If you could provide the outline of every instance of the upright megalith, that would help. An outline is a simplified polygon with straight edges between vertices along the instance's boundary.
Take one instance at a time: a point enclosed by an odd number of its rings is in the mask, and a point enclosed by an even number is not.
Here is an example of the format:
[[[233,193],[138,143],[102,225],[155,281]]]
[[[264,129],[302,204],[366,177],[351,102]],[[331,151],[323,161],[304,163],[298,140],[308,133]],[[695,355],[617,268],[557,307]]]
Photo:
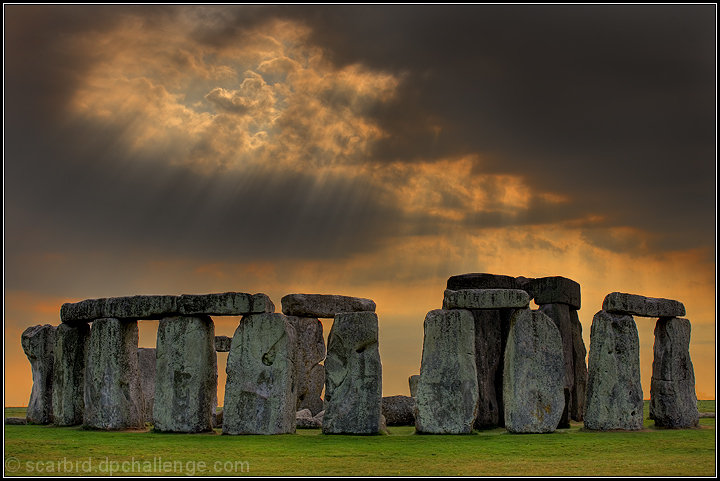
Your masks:
[[[215,336],[215,348],[216,352],[229,352],[231,344],[232,338],[225,336]]]
[[[380,432],[382,388],[382,369],[378,346],[378,318],[374,312],[347,312],[336,314],[328,339],[327,354],[325,365],[326,374],[323,425],[322,429],[324,434],[375,434]]]
[[[156,356],[156,376],[153,412],[154,427],[155,431],[193,433],[211,431],[217,391],[217,365],[214,341],[214,323],[210,317],[198,315],[165,318],[160,321],[157,333]]]
[[[381,408],[382,414],[385,418],[387,426],[396,426],[398,425],[407,426],[415,424],[414,419],[415,401],[413,397],[403,396],[401,395],[382,397]]]
[[[339,295],[311,294],[288,294],[281,299],[282,310],[283,314],[301,317],[330,318],[334,318],[336,314],[350,312],[374,312],[376,308],[375,302],[370,299]]]
[[[275,313],[263,313],[244,316],[234,334],[227,362],[227,377],[223,410],[223,434],[282,434],[295,432],[296,424],[296,405],[297,401],[295,377],[296,373],[295,361],[297,345],[295,329],[283,314]]]
[[[59,426],[70,426],[82,424],[84,412],[84,381],[88,341],[90,334],[90,326],[86,323],[79,323],[72,325],[61,323],[57,328],[55,336],[52,403],[53,405],[54,423]]]
[[[561,350],[563,357],[563,371],[562,376],[564,389],[567,394],[568,402],[564,407],[563,412],[558,425],[559,428],[565,428],[569,427],[570,405],[572,401],[572,391],[574,387],[574,377],[575,373],[573,361],[573,343],[571,309],[569,305],[558,303],[540,305],[538,310],[543,313],[554,322],[561,337]]]
[[[573,384],[571,392],[569,414],[570,418],[576,421],[582,421],[585,409],[588,375],[586,360],[587,352],[582,335],[582,327],[576,310],[572,309],[570,311],[571,318],[572,338],[573,370],[574,372],[573,379]]]
[[[156,372],[156,348],[138,348],[138,366],[142,392],[143,396],[143,417],[146,422],[153,423],[153,411],[155,394]]]
[[[643,424],[643,401],[639,363],[639,340],[637,328],[632,316],[627,314],[613,313],[602,310],[594,315],[591,328],[588,367],[588,381],[584,425],[586,429],[597,430],[640,430]]]
[[[478,383],[475,359],[475,332],[473,314],[466,310],[431,310],[426,316],[424,323],[424,335],[420,377],[416,392],[415,424],[417,432],[439,434],[466,434],[472,431],[478,407]]]
[[[509,329],[510,318],[516,309],[528,307],[530,298],[524,288],[524,283],[517,278],[508,276],[484,273],[472,273],[453,276],[448,279],[443,302],[443,309],[469,309],[473,314],[475,326],[475,352],[478,381],[478,407],[475,428],[480,429],[492,428],[504,425],[502,390],[503,374],[503,357]]]
[[[307,317],[287,316],[288,321],[292,324],[295,330],[297,341],[296,368],[297,402],[296,410],[309,409],[313,415],[323,410],[323,401],[321,395],[325,377],[324,365],[319,364],[325,360],[326,350],[323,334],[323,326],[317,317]]]
[[[408,380],[409,384],[410,396],[414,398],[416,397],[417,387],[420,377],[419,375],[411,375]]]
[[[53,422],[53,383],[54,351],[56,331],[56,327],[47,324],[29,327],[21,335],[21,344],[24,352],[31,364],[33,383],[26,416],[29,424],[48,424]]]
[[[137,349],[138,345],[138,328],[137,321],[121,320],[114,318],[103,318],[94,320],[89,337],[85,373],[84,396],[85,404],[84,425],[89,428],[111,430],[144,428],[142,391],[139,377]]]
[[[515,312],[511,320],[510,329],[504,359],[504,372],[503,393],[505,428],[512,433],[552,433],[558,425],[565,406],[564,383],[564,365],[561,335],[554,322],[542,312],[523,309]]]
[[[699,418],[695,388],[695,381],[693,365],[690,357],[689,348],[691,329],[690,322],[686,319],[674,317],[658,319],[655,329],[654,357],[651,384],[649,417],[654,420],[656,426],[671,428],[685,428],[697,426]]]

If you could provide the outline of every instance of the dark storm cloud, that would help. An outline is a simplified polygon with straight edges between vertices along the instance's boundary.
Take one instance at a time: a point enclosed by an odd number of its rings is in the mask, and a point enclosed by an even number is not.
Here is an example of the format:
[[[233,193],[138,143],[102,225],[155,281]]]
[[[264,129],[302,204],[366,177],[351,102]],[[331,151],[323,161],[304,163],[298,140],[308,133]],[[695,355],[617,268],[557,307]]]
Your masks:
[[[402,77],[395,101],[376,105],[370,114],[389,135],[374,148],[368,162],[414,162],[478,153],[474,175],[499,174],[522,175],[531,189],[567,196],[569,203],[555,204],[533,197],[527,210],[511,215],[494,209],[470,213],[459,223],[474,228],[572,221],[591,214],[605,220],[586,231],[586,237],[599,245],[633,251],[633,241],[613,242],[602,227],[631,226],[648,231],[652,248],[675,249],[711,246],[714,240],[715,130],[715,6],[458,6],[202,7],[194,13],[204,20],[191,33],[198,42],[219,46],[238,42],[248,28],[275,16],[301,21],[312,28],[312,38],[339,65],[361,64]],[[6,248],[8,253],[62,246],[69,250],[101,245],[122,254],[135,249],[216,258],[339,256],[370,248],[399,232],[437,233],[445,226],[430,215],[406,216],[366,184],[337,177],[318,192],[311,173],[271,177],[261,170],[247,178],[230,174],[200,180],[189,169],[139,161],[122,144],[123,126],[106,127],[66,119],[64,112],[68,100],[88,67],[99,60],[69,49],[68,36],[111,29],[119,19],[136,14],[148,30],[179,13],[183,7],[97,7],[5,6],[5,150]],[[446,207],[458,207],[463,200],[444,193]]]

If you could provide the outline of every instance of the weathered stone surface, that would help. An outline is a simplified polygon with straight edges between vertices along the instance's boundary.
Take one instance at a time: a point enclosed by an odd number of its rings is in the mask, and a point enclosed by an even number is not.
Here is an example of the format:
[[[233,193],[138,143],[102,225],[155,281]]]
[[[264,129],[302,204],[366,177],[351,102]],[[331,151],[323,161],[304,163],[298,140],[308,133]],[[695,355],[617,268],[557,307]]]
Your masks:
[[[314,415],[323,409],[323,402],[321,396],[325,375],[323,366],[319,364],[325,359],[326,351],[323,335],[323,327],[318,318],[312,318],[292,316],[287,316],[288,320],[295,329],[297,340],[296,366],[297,402],[296,410],[300,411],[305,408],[310,409]]]
[[[213,316],[214,315],[221,316],[225,315],[234,316],[251,313],[274,312],[274,305],[268,296],[262,293],[252,294],[237,292],[227,292],[223,293],[203,294],[200,295],[192,294],[184,294],[179,297],[177,303],[179,313],[184,316],[197,314]]]
[[[144,428],[142,391],[139,378],[137,349],[138,339],[138,330],[137,321],[124,321],[113,318],[103,318],[94,321],[89,337],[85,375],[84,396],[85,402],[84,425],[90,428],[111,430]]]
[[[282,308],[283,314],[301,317],[328,318],[333,318],[337,313],[356,312],[374,312],[376,308],[375,302],[369,299],[338,295],[310,294],[288,294],[281,299]]]
[[[223,420],[223,411],[213,413],[212,417],[212,421],[213,429],[218,428],[222,428]]]
[[[697,426],[699,418],[698,414],[694,371],[689,351],[691,328],[690,322],[685,318],[659,318],[655,328],[655,335],[653,369],[651,383],[650,418],[655,420],[655,426],[673,428],[685,428]]]
[[[644,317],[675,317],[685,315],[685,307],[681,302],[669,299],[646,297],[638,295],[616,292],[607,295],[603,302],[603,310],[609,312],[627,314]]]
[[[276,313],[264,313],[244,316],[234,334],[227,362],[227,377],[224,404],[223,434],[279,434],[295,432],[296,424],[295,418],[297,397],[295,377],[296,373],[295,361],[297,345],[296,334],[292,325],[284,315]]]
[[[504,349],[501,310],[472,310],[475,329],[475,357],[478,385],[478,408],[474,425],[476,429],[483,429],[496,427],[500,424],[500,417],[502,402],[502,364]]]
[[[700,412],[699,414],[699,418],[715,418],[715,413],[713,412]]]
[[[215,336],[215,350],[218,352],[229,352],[231,344],[232,339],[228,336]]]
[[[325,368],[326,372],[323,429],[324,434],[374,434],[379,432],[382,390],[382,369],[378,347],[378,318],[374,312],[348,312],[336,314],[329,336]]]
[[[542,312],[523,309],[515,312],[511,320],[510,329],[504,357],[504,372],[503,393],[505,428],[512,433],[546,433],[553,432],[559,424],[565,404],[565,398],[563,385],[564,373],[564,365],[561,336],[554,322]]]
[[[182,432],[189,433],[206,432],[212,430],[212,416],[215,406],[217,390],[217,358],[214,346],[214,324],[210,316],[180,316],[162,319],[158,327],[157,336],[155,397],[153,411],[154,430],[164,432]]]
[[[21,343],[23,350],[31,365],[33,384],[26,414],[28,423],[35,424],[48,424],[53,422],[53,385],[54,351],[56,327],[47,324],[29,327],[21,334]]]
[[[312,412],[308,409],[302,409],[296,413],[296,427],[300,429],[315,429],[323,427],[321,421],[313,417]]]
[[[452,276],[447,280],[446,289],[453,290],[480,289],[521,289],[516,279],[510,276],[484,273],[470,273]]]
[[[640,430],[643,424],[643,399],[640,379],[639,356],[639,341],[637,327],[631,315],[612,313],[601,310],[594,316],[591,328],[589,357],[588,362],[588,381],[584,425],[586,429],[597,430]]]
[[[151,412],[155,430],[163,432],[182,432],[193,433],[210,431],[212,427],[212,419],[217,403],[217,365],[214,340],[214,324],[208,316],[176,316],[162,319],[158,327],[156,348],[153,358],[155,362],[154,399]]]
[[[562,349],[564,365],[563,387],[567,390],[568,402],[564,409],[558,425],[559,428],[565,428],[569,427],[569,422],[570,406],[572,402],[572,392],[574,385],[573,346],[571,309],[570,305],[559,303],[541,305],[538,310],[548,316],[554,323],[558,329],[562,340]]]
[[[517,283],[517,288],[524,290],[529,293],[532,298],[531,285],[534,278],[528,278],[523,276],[519,276],[515,278],[515,279]]]
[[[581,292],[580,285],[576,282],[570,279],[559,276],[535,278],[529,283],[529,290],[537,305],[561,303],[568,305],[575,309],[580,309],[581,305]]]
[[[156,348],[138,348],[138,369],[143,397],[143,418],[146,422],[153,423],[153,411],[155,392],[156,370]]]
[[[137,296],[89,299],[74,303],[66,303],[61,306],[61,321],[66,322],[89,322],[100,318],[137,319],[161,319],[172,316],[198,314],[207,315],[229,315],[233,316],[251,313],[274,312],[274,305],[267,295],[261,293],[255,294],[232,292],[224,293],[196,295],[185,294],[180,296],[166,295],[137,295]]]
[[[524,308],[529,306],[530,298],[526,291],[515,289],[470,289],[457,291],[449,290],[445,290],[443,304],[443,310],[458,309],[489,309],[512,308]]]
[[[79,425],[83,423],[84,407],[84,382],[88,340],[90,335],[90,326],[86,323],[79,323],[72,325],[62,323],[56,328],[54,354],[53,385],[53,407],[54,423],[60,426],[68,426]]]
[[[25,425],[27,424],[27,420],[26,418],[16,417],[6,417],[5,420],[5,425]]]
[[[415,401],[412,397],[397,395],[397,396],[382,397],[381,411],[386,420],[386,425],[392,426],[395,425],[414,425],[415,421],[414,417]]]
[[[415,398],[417,390],[417,386],[419,381],[420,376],[418,375],[411,375],[408,380],[411,397]]]
[[[582,421],[585,409],[588,375],[586,361],[587,352],[582,335],[582,327],[576,310],[570,309],[572,333],[573,361],[574,382],[571,394],[570,407],[570,418],[576,421]]]
[[[322,424],[324,416],[324,410],[316,414],[313,418],[315,420],[322,426]]]
[[[159,319],[178,313],[178,296],[164,295],[138,295],[136,296],[105,298],[84,300],[77,303],[66,303],[61,306],[61,318],[63,322],[72,322],[79,321],[88,322],[103,318],[132,319]]]
[[[420,433],[451,434],[471,433],[476,416],[478,400],[478,388],[474,341],[475,335],[474,320],[471,312],[466,310],[431,310],[426,316],[424,323],[424,335],[420,379],[417,387],[415,417],[416,430]]]

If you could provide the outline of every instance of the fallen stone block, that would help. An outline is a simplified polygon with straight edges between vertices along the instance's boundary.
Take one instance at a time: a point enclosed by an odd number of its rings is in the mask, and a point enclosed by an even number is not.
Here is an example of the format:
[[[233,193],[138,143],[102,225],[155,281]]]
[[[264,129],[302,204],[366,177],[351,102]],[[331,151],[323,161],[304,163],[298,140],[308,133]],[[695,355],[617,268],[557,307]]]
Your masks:
[[[234,316],[252,313],[274,312],[274,305],[268,296],[262,293],[254,294],[235,292],[228,292],[224,293],[218,293],[197,295],[193,294],[184,294],[179,297],[177,303],[179,313],[184,316],[199,314],[199,315],[220,316]]]
[[[396,396],[382,397],[381,411],[386,420],[386,425],[391,426],[399,425],[404,426],[414,426],[415,422],[414,416],[415,402],[414,398],[406,396],[398,395]]]
[[[297,400],[295,376],[296,372],[295,361],[297,345],[296,334],[294,328],[285,315],[276,313],[262,313],[243,316],[234,334],[227,362],[227,377],[223,410],[223,434],[280,434],[296,432],[296,404]]]
[[[589,357],[588,362],[588,381],[584,422],[584,428],[592,430],[640,430],[643,425],[643,398],[640,380],[639,355],[639,340],[637,328],[631,315],[607,312],[603,310],[595,314],[591,328]]]
[[[470,273],[452,276],[447,280],[446,288],[450,290],[485,289],[519,289],[521,288],[516,279],[512,277],[504,275],[499,275],[484,273]]]
[[[715,418],[715,413],[713,412],[700,412],[699,414],[699,418]]]
[[[314,429],[321,428],[323,424],[319,420],[314,418],[311,411],[308,409],[303,409],[296,412],[296,428],[301,429]]]
[[[377,434],[380,429],[382,386],[382,368],[378,347],[378,318],[374,312],[347,312],[336,314],[328,339],[327,354],[325,365],[326,377],[325,386],[323,434]]]
[[[417,387],[415,417],[415,424],[417,433],[450,434],[469,434],[472,430],[477,411],[478,395],[478,386],[474,343],[475,335],[474,320],[471,312],[466,310],[431,310],[426,316],[424,323],[424,335],[420,379]]]
[[[577,310],[581,308],[581,292],[580,285],[576,282],[570,279],[559,276],[535,278],[530,281],[529,287],[530,293],[537,305],[550,304],[563,304],[568,305]]]
[[[26,414],[28,423],[33,424],[48,424],[53,422],[53,382],[54,354],[56,327],[47,324],[29,327],[21,334],[21,343],[23,350],[31,365],[33,384]]]
[[[110,318],[94,320],[89,336],[85,374],[84,396],[85,402],[84,425],[89,428],[106,430],[143,429],[144,425],[142,389],[140,383],[137,351],[138,347],[138,328],[137,321],[129,321]]]
[[[228,336],[215,336],[215,348],[216,352],[229,352],[231,344],[232,339]]]
[[[6,417],[5,420],[5,425],[25,425],[27,424],[27,420],[26,418],[16,417]]]
[[[655,420],[655,426],[671,428],[686,428],[698,426],[698,414],[694,371],[689,351],[691,327],[687,319],[675,318],[660,318],[657,322],[655,329],[654,357],[651,384],[649,412],[650,418]]]
[[[553,321],[542,312],[523,309],[515,312],[511,320],[510,330],[504,357],[504,371],[503,394],[505,427],[511,433],[549,433],[555,431],[560,421],[565,405],[564,382],[564,362],[560,332]]]
[[[54,354],[53,383],[52,401],[53,405],[54,424],[61,426],[68,426],[79,425],[83,423],[84,409],[84,399],[85,369],[87,353],[87,347],[90,334],[90,326],[86,323],[78,323],[73,325],[62,323],[56,328]]]
[[[222,428],[223,420],[223,411],[213,413],[212,418],[212,423],[213,429],[220,428]]]
[[[336,314],[350,312],[374,312],[376,308],[375,302],[369,299],[338,295],[310,294],[288,294],[281,299],[282,309],[283,313],[287,315],[302,317],[321,318],[334,318]]]
[[[529,306],[530,298],[526,291],[515,289],[469,289],[456,291],[450,290],[445,290],[443,304],[443,310],[458,309],[490,309],[513,308],[525,308]]]
[[[675,300],[660,298],[654,298],[631,294],[614,292],[607,295],[603,302],[603,310],[607,312],[616,313],[627,314],[644,317],[675,317],[684,316],[686,311],[684,305],[680,302]]]

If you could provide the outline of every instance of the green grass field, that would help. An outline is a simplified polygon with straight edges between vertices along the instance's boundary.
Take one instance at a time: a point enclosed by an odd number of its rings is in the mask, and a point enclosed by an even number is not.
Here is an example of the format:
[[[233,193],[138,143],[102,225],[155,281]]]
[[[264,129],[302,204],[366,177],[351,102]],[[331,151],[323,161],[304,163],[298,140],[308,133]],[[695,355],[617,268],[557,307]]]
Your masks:
[[[715,419],[701,419],[698,429],[675,430],[655,429],[652,421],[646,420],[644,430],[636,432],[582,432],[582,423],[573,423],[571,428],[544,435],[512,435],[501,429],[478,432],[470,435],[416,435],[413,427],[390,427],[387,436],[354,436],[322,435],[319,430],[300,430],[294,435],[264,436],[224,436],[215,434],[161,434],[150,432],[105,432],[47,426],[5,426],[5,475],[12,475],[214,475],[387,476],[402,475],[415,476],[456,475],[479,476],[503,475],[530,476],[712,476],[716,474],[715,451]],[[698,401],[699,412],[715,412],[715,401]],[[24,408],[5,408],[5,416],[23,416]]]

